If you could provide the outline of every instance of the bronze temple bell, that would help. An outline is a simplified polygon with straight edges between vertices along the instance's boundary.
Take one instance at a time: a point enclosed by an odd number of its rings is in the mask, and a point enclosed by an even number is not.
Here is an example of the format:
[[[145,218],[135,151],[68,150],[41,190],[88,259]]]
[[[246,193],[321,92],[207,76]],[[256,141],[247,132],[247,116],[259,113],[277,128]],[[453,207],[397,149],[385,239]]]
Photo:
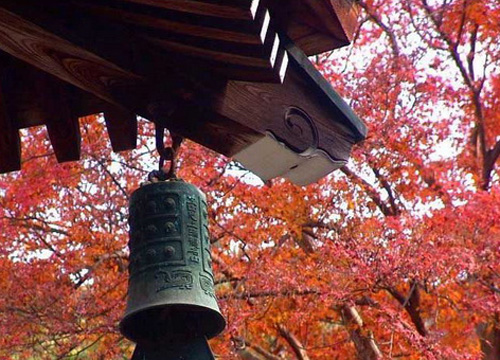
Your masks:
[[[219,310],[215,296],[208,227],[206,196],[196,187],[181,180],[173,179],[143,185],[132,194],[129,207],[130,243],[129,288],[125,315],[120,324],[120,329],[123,335],[138,344],[133,359],[149,360],[154,359],[213,359],[206,340],[218,335],[225,328],[225,321]]]

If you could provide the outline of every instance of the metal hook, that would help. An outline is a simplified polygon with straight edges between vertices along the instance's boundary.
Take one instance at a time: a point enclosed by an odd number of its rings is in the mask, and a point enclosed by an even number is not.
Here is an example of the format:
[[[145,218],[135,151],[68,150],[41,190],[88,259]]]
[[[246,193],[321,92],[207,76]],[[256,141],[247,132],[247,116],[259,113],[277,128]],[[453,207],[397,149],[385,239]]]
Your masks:
[[[155,123],[155,137],[156,149],[160,157],[158,170],[152,171],[148,176],[148,180],[152,182],[157,181],[164,181],[176,177],[176,159],[178,152],[184,138],[167,130],[166,127],[158,123]],[[169,147],[165,147],[164,137],[167,135],[166,130],[171,138],[173,144]],[[168,172],[165,172],[164,167],[166,161],[170,162],[170,166]]]

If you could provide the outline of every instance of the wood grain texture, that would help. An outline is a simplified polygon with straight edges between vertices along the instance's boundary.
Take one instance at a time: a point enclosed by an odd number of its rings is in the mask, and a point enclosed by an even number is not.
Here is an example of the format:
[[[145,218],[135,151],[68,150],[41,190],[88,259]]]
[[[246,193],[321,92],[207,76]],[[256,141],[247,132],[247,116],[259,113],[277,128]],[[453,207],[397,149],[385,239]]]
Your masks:
[[[234,19],[245,19],[247,16],[247,10],[246,5],[251,2],[252,6],[256,7],[260,0],[238,1],[210,1],[188,0],[123,0],[126,2],[134,3],[144,5],[190,13]]]
[[[65,85],[70,89],[69,94],[71,97],[69,100],[73,113],[80,117],[101,112],[105,107],[105,102],[89,93],[83,91],[58,79],[53,76],[23,62],[7,54],[0,52],[0,61],[5,67],[6,72],[8,76],[7,82],[4,87],[4,95],[8,102],[8,111],[15,122],[18,129],[26,128],[34,126],[44,125],[47,117],[44,110],[43,97],[39,94],[44,94],[48,88]]]
[[[100,3],[96,4],[92,3],[83,3],[79,2],[78,6],[83,9],[96,16],[105,18],[109,20],[122,22],[165,31],[166,32],[196,36],[209,39],[213,39],[250,44],[259,44],[260,40],[253,30],[254,26],[263,25],[261,20],[253,23],[255,19],[251,18],[242,21],[231,19],[223,19],[199,16],[182,16],[177,12],[166,12],[161,16],[150,11],[140,12],[125,9],[106,6]]]
[[[32,0],[3,0],[0,10],[0,31],[0,47],[10,54],[123,110],[127,113],[135,113],[146,118],[158,120],[156,114],[150,111],[152,104],[165,102],[175,105],[172,112],[160,119],[176,132],[226,155],[231,155],[255,142],[268,132],[298,152],[307,152],[312,149],[325,152],[333,160],[347,160],[352,145],[363,138],[365,129],[349,108],[331,88],[300,50],[284,41],[282,56],[277,55],[276,62],[280,69],[289,69],[283,83],[257,83],[249,78],[264,68],[252,67],[244,62],[233,64],[226,59],[210,60],[151,45],[144,41],[135,30],[144,28],[125,24],[117,18],[109,21],[87,13],[83,16],[77,9],[61,0],[50,0],[41,4]],[[61,124],[65,124],[68,132],[76,132],[75,123],[69,120],[75,118],[75,103],[73,99]],[[197,44],[196,49],[212,50]],[[225,40],[212,39],[214,45]],[[236,74],[245,74],[239,79]],[[103,106],[105,112],[110,108]]]
[[[327,82],[317,71],[302,52],[289,41],[285,46],[291,57],[288,73],[282,85],[264,83],[260,84],[248,82],[230,81],[225,89],[224,96],[220,96],[217,105],[217,113],[239,122],[261,133],[270,132],[279,140],[298,152],[317,151],[322,151],[334,160],[348,160],[353,144],[366,137],[366,127]],[[259,104],[258,108],[253,104]]]
[[[275,21],[278,25],[279,29],[298,45],[305,54],[309,56],[332,50],[349,44],[352,37],[357,26],[357,6],[354,0],[264,0],[265,4],[271,11]]]
[[[302,82],[296,71],[291,67],[282,85],[273,84],[230,81],[225,92],[225,96],[221,97],[217,112],[226,117],[237,121],[261,133],[271,132],[292,147],[306,151],[312,144],[312,136],[307,123],[288,126],[285,120],[285,114],[291,106],[302,109],[313,121],[313,125],[319,137],[316,147],[322,149],[336,160],[345,160],[349,158],[351,148],[355,141],[348,128],[337,121],[341,115],[319,99],[313,99],[309,94],[312,89]]]
[[[0,7],[0,49],[36,67],[99,97],[111,103],[117,103],[114,94],[116,88],[128,88],[133,89],[142,79],[138,76],[125,71],[119,67],[73,44],[6,10]]]
[[[116,152],[135,149],[137,143],[138,123],[136,113],[125,111],[121,108],[109,107],[104,113],[104,117],[108,133],[113,150]]]

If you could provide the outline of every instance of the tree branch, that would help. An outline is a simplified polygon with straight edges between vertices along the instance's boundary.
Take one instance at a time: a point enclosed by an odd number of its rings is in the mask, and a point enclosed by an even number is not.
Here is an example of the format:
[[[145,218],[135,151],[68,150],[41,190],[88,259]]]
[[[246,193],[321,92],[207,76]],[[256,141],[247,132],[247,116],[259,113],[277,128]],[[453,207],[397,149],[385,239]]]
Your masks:
[[[323,294],[318,290],[313,289],[299,290],[293,290],[283,289],[285,290],[269,291],[246,291],[238,294],[232,293],[226,294],[219,297],[219,299],[225,300],[230,299],[246,299],[250,298],[271,297],[297,296],[319,295]]]
[[[388,194],[389,200],[393,214],[398,215],[400,212],[398,207],[397,206],[394,195],[393,191],[389,183],[381,174],[379,169],[375,167],[372,167],[372,170],[379,181]]]
[[[400,52],[398,43],[395,34],[391,30],[382,20],[364,1],[358,1],[359,6],[364,9],[370,19],[381,28],[388,37],[392,47],[394,56],[398,57]]]
[[[374,203],[375,203],[382,213],[383,215],[388,216],[392,216],[397,215],[393,213],[391,208],[387,206],[375,189],[367,182],[359,176],[350,170],[347,166],[343,166],[340,170],[352,181],[363,189]]]
[[[348,331],[357,351],[357,358],[360,360],[376,360],[382,358],[383,354],[378,347],[371,331],[366,331],[364,323],[359,313],[354,306],[344,305],[341,309],[342,318],[348,329]]]
[[[263,359],[268,360],[281,360],[283,359],[271,353],[260,346],[256,344],[254,344],[250,342],[246,339],[241,337],[232,337],[231,339],[237,346],[238,352],[240,352],[244,351],[246,347],[253,349],[257,354],[261,355]]]
[[[406,297],[394,288],[385,288],[403,307],[406,311],[410,317],[415,327],[419,334],[423,336],[427,336],[428,334],[425,324],[421,316],[420,307],[420,295],[419,286],[416,282],[412,282],[409,294]]]
[[[484,165],[483,174],[484,183],[482,188],[486,191],[489,187],[491,179],[491,174],[495,166],[496,162],[500,156],[500,140],[498,140],[495,145],[491,149],[487,151]]]
[[[294,352],[295,353],[298,360],[310,360],[310,359],[304,347],[298,338],[287,329],[284,325],[280,324],[278,326],[279,334],[286,340],[291,347]]]

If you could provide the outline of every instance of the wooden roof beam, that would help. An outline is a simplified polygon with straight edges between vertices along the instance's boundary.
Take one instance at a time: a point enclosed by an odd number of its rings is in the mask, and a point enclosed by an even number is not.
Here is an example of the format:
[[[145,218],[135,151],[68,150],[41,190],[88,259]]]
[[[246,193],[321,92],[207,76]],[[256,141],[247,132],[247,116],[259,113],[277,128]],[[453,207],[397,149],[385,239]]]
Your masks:
[[[117,106],[155,121],[163,122],[173,130],[228,156],[239,154],[247,148],[259,149],[259,143],[267,133],[290,154],[287,172],[290,177],[304,183],[312,179],[298,179],[292,168],[311,169],[321,164],[322,170],[315,175],[320,176],[348,159],[352,145],[364,137],[366,130],[364,126],[304,55],[293,43],[286,43],[285,49],[291,60],[283,85],[230,80],[217,73],[204,61],[195,61],[183,55],[144,45],[137,36],[127,38],[128,28],[118,22],[105,22],[89,15],[84,17],[73,8],[58,2],[55,8],[28,0],[21,1],[6,0],[1,6],[18,23],[13,26],[11,21],[0,25],[0,46],[16,56]],[[73,73],[74,67],[61,66],[61,64],[82,64],[89,78],[81,79],[82,72]],[[157,106],[176,104],[174,111],[154,111]],[[266,149],[272,152],[275,147],[266,142]],[[20,45],[10,38],[23,38]],[[92,25],[90,30],[86,27],[89,21]],[[41,48],[41,54],[32,51]]]
[[[78,117],[73,111],[70,101],[69,89],[67,85],[54,82],[50,83],[47,82],[44,87],[45,91],[37,95],[42,97],[43,109],[45,117],[45,122],[50,140],[58,162],[62,162],[75,161],[80,159],[81,148],[81,137]]]
[[[36,126],[45,125],[47,116],[46,107],[44,104],[44,94],[50,89],[63,86],[67,87],[68,102],[72,113],[79,117],[85,116],[101,112],[106,108],[106,102],[59,79],[28,64],[0,51],[0,60],[7,76],[4,79],[3,93],[7,103],[9,115],[15,120],[17,128],[20,129]]]
[[[84,13],[103,19],[107,22],[113,21],[127,24],[133,27],[133,32],[146,42],[162,48],[170,52],[182,54],[186,56],[208,62],[215,67],[223,68],[227,65],[233,66],[232,71],[226,72],[226,76],[252,81],[282,82],[286,71],[287,64],[286,53],[278,35],[273,27],[269,11],[258,1],[227,2],[233,6],[245,12],[245,16],[236,19],[232,18],[222,18],[212,15],[192,15],[186,16],[183,11],[163,10],[159,11],[140,2],[134,2],[134,5],[127,5],[126,1],[69,0],[67,2]],[[207,0],[196,2],[203,5]]]
[[[14,120],[10,115],[7,109],[4,92],[2,91],[2,87],[0,84],[0,164],[0,173],[19,170],[21,167],[21,146],[19,132],[15,125]]]
[[[108,133],[113,150],[116,152],[135,149],[137,142],[138,123],[136,114],[119,108],[111,107],[104,112],[104,117]]]
[[[216,1],[210,0],[167,0],[124,0],[121,2],[126,2],[144,5],[194,14],[204,15],[232,19],[246,19],[248,15],[248,3],[255,14],[257,8],[261,2],[260,0],[220,0]]]
[[[51,33],[23,18],[5,9],[0,6],[0,49],[44,71],[118,106],[126,99],[116,96],[125,90],[132,91],[137,97],[139,93],[138,89],[140,85],[144,85],[144,78],[127,71],[100,57],[75,45],[70,42]]]

